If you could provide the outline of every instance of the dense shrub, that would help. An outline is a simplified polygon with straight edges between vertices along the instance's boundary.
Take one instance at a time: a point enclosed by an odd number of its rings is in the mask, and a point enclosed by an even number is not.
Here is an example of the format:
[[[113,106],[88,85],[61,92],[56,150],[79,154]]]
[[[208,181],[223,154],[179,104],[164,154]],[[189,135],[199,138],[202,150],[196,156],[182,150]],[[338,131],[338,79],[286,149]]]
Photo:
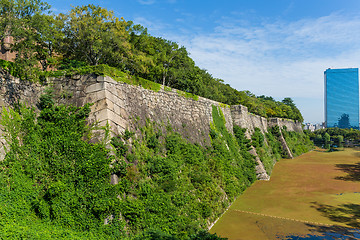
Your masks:
[[[64,234],[70,236],[93,236],[99,233],[109,234],[113,236],[123,236],[124,229],[119,227],[125,222],[103,225],[105,218],[118,212],[116,193],[116,186],[110,185],[109,181],[111,157],[103,144],[92,144],[82,139],[88,132],[85,120],[90,110],[89,105],[79,108],[71,106],[57,106],[41,103],[42,108],[39,117],[33,109],[22,107],[17,113],[13,110],[4,110],[1,124],[5,127],[7,139],[10,144],[10,150],[1,164],[0,185],[0,208],[4,217],[0,218],[2,229],[0,238],[20,238],[25,233],[20,233],[20,228],[27,225],[34,226],[38,230],[55,229],[55,237]],[[47,234],[28,229],[25,238],[36,238],[42,236],[46,238]],[[45,221],[55,224],[47,228],[43,228]],[[13,231],[8,232],[10,227],[16,227]],[[42,98],[45,102],[48,98]]]

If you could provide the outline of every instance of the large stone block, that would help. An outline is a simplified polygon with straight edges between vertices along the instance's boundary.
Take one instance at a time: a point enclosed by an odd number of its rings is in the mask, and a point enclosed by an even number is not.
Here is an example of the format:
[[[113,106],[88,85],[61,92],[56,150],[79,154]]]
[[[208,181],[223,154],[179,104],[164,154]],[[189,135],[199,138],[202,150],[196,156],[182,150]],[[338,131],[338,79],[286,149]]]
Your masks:
[[[106,94],[105,91],[97,91],[99,92],[94,92],[87,94],[87,95],[85,99],[85,103],[93,103],[106,98]]]
[[[90,93],[101,91],[105,90],[105,83],[103,82],[99,82],[101,83],[97,83],[87,86],[85,89],[85,93],[89,94]]]

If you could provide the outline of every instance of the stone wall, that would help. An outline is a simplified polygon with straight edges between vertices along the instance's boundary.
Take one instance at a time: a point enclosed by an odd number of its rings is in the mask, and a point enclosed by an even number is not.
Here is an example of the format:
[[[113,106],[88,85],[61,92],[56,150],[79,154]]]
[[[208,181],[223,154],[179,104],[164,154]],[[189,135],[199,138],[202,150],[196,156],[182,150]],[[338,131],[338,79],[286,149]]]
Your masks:
[[[234,125],[236,125],[242,128],[247,128],[246,135],[249,139],[250,138],[255,128],[259,128],[263,134],[264,133],[267,132],[268,126],[268,120],[265,118],[248,112],[248,108],[244,106],[240,105],[234,105],[236,106],[231,106],[231,112]]]
[[[268,119],[249,113],[247,107],[240,105],[230,106],[200,97],[196,100],[191,98],[187,98],[174,89],[169,90],[161,88],[158,92],[127,84],[118,82],[109,77],[91,75],[81,76],[77,75],[70,78],[52,78],[48,80],[48,85],[53,88],[57,103],[71,104],[82,106],[87,103],[92,103],[91,110],[88,120],[89,124],[96,124],[104,127],[108,122],[113,135],[121,134],[126,129],[132,129],[135,122],[143,126],[147,119],[156,122],[164,127],[171,125],[173,129],[192,142],[204,145],[210,144],[209,132],[212,119],[212,106],[220,107],[225,117],[227,130],[232,133],[233,124],[247,129],[246,135],[249,139],[255,128],[259,128],[263,134],[267,132],[269,127],[277,125],[281,127],[286,126],[289,131],[302,131],[301,124],[290,120],[274,118]],[[22,102],[34,107],[46,87],[22,81],[0,72],[1,79],[0,100],[0,107],[7,107]],[[257,157],[257,174],[260,179],[269,179],[259,158]],[[0,159],[3,159],[5,153],[4,149],[5,143],[4,139],[0,137]],[[97,141],[102,138],[102,131],[98,131],[92,140]],[[252,153],[257,156],[254,148]]]
[[[276,118],[270,118],[268,121],[268,127],[279,126],[281,130],[284,126],[289,131],[302,132],[302,126],[301,122],[286,119]]]
[[[89,120],[90,124],[97,122],[102,127],[108,122],[114,135],[121,133],[126,129],[132,127],[135,121],[143,125],[147,119],[154,121],[165,126],[169,124],[186,138],[192,142],[200,143],[202,145],[210,143],[209,135],[210,123],[212,120],[212,105],[220,107],[225,117],[227,129],[232,132],[233,124],[230,107],[211,100],[200,97],[196,100],[182,96],[174,89],[167,91],[162,89],[157,92],[140,87],[114,81],[111,77],[96,76],[81,76],[71,79],[67,78],[51,79],[54,89],[60,99],[62,95],[69,96],[62,101],[80,106],[87,103],[93,103]]]
[[[285,125],[288,131],[302,132],[302,124],[299,122],[287,119],[275,118],[271,118],[267,119],[249,112],[247,107],[240,105],[231,106],[231,112],[233,123],[236,125],[247,129],[246,136],[250,137],[253,132],[255,128],[259,128],[263,134],[269,131],[267,129],[275,126],[279,126],[281,130]]]
[[[34,84],[26,81],[21,81],[17,78],[11,76],[0,70],[0,110],[2,113],[2,109],[11,106],[13,106],[19,103],[24,103],[29,106],[33,106],[35,107],[41,94],[44,88],[38,84]],[[4,159],[5,153],[6,143],[2,127],[0,126],[0,160]]]

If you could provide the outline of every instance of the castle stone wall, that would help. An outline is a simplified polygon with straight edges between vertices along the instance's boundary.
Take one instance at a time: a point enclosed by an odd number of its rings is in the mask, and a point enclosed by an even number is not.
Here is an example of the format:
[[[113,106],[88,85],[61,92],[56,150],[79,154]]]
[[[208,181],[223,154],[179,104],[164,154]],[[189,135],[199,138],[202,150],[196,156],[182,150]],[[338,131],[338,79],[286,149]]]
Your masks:
[[[127,129],[132,129],[135,123],[143,125],[149,120],[157,122],[165,128],[168,124],[176,131],[191,142],[206,145],[210,144],[209,132],[212,119],[212,109],[214,105],[221,109],[225,119],[228,131],[233,133],[233,124],[247,129],[245,137],[250,138],[255,128],[259,128],[263,134],[267,132],[269,127],[277,126],[281,127],[286,126],[287,130],[301,132],[301,124],[290,120],[275,118],[268,119],[249,113],[247,107],[241,105],[229,106],[215,101],[200,97],[196,100],[185,97],[175,89],[154,91],[116,81],[109,77],[90,75],[81,76],[77,75],[71,77],[53,78],[48,80],[49,87],[53,88],[57,103],[70,104],[81,106],[88,103],[92,104],[88,122],[100,126],[104,126],[108,123],[113,135],[121,134]],[[37,84],[32,84],[9,76],[4,73],[0,73],[0,107],[13,106],[20,102],[34,107],[47,86],[41,86]],[[264,179],[268,178],[260,160],[258,160],[257,174]],[[5,141],[3,136],[0,140],[0,160],[5,156]],[[98,142],[102,137],[102,131],[97,131],[93,140]]]

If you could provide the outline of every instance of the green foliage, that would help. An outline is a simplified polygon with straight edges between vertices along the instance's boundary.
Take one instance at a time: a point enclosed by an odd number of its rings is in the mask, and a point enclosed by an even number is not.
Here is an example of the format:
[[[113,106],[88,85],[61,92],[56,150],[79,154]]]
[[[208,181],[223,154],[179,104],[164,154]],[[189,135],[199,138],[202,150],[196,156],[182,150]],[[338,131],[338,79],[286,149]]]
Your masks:
[[[281,144],[278,139],[279,138],[278,131],[278,126],[277,126],[269,129],[268,128],[268,133],[265,134],[268,144],[272,151],[274,158],[274,159],[278,160],[282,158],[286,158],[287,156],[287,152],[286,154]]]
[[[284,150],[281,144],[279,139],[282,134],[293,156],[297,156],[309,151],[313,148],[313,144],[310,139],[309,136],[303,133],[299,133],[292,131],[287,131],[285,126],[282,130],[277,126],[268,129],[268,131],[265,136],[261,133],[260,129],[256,128],[253,134],[251,143],[256,149],[257,153],[265,168],[268,174],[270,174],[276,161],[280,160],[279,159],[287,157],[287,154]]]
[[[116,153],[117,157],[124,157],[126,154],[128,149],[127,148],[127,147],[124,142],[120,137],[116,137],[111,139],[111,143],[114,147],[116,149]]]
[[[63,53],[65,58],[73,60],[83,61],[90,65],[96,65],[106,63],[116,68],[124,69],[129,59],[131,47],[128,40],[129,34],[126,30],[126,26],[127,24],[125,20],[116,18],[112,12],[98,6],[88,4],[90,5],[73,7],[67,14],[59,14],[56,19],[62,24],[59,24],[59,29],[63,34],[63,38],[58,43],[59,52]]]
[[[329,134],[331,139],[335,137],[340,135],[344,137],[344,140],[355,141],[359,141],[360,139],[360,131],[356,129],[350,129],[332,128],[327,128],[323,129],[320,129],[313,132],[310,132],[309,135],[311,139],[315,139],[318,135],[323,136],[324,136],[325,132]]]
[[[213,105],[212,108],[213,124],[211,128],[210,136],[212,141],[212,145],[219,155],[221,156],[222,160],[226,165],[224,176],[228,177],[228,173],[231,173],[235,175],[239,182],[243,182],[239,186],[236,180],[234,183],[234,178],[229,176],[227,180],[229,184],[227,188],[228,191],[227,194],[233,197],[235,197],[256,179],[255,172],[255,163],[252,157],[244,152],[248,150],[248,148],[245,144],[241,144],[246,142],[244,134],[239,132],[234,136],[229,133],[225,125],[226,123],[224,116],[220,108]],[[235,169],[232,169],[231,166],[236,166],[243,172],[239,172]]]
[[[46,90],[45,88],[44,94],[40,96],[39,101],[39,103],[37,105],[40,110],[42,110],[48,108],[52,108],[54,106],[53,91],[51,88],[47,88]]]
[[[264,136],[259,128],[255,128],[255,130],[251,137],[251,143],[255,148],[259,148],[264,146],[264,140],[265,140]]]
[[[11,62],[0,59],[0,68],[4,69],[6,71],[11,75],[16,77],[21,78],[21,74],[22,74],[21,70],[21,66],[18,65],[20,64],[16,64],[13,62]]]
[[[165,134],[160,126],[147,120],[145,126],[138,126],[137,132],[142,134],[133,135],[127,140],[123,139],[125,134],[113,138],[112,144],[117,142],[120,137],[127,148],[127,152],[122,156],[118,156],[113,164],[114,170],[118,175],[121,200],[121,215],[127,223],[125,228],[139,239],[219,239],[218,237],[199,230],[206,227],[208,221],[214,221],[245,188],[255,181],[255,173],[253,157],[247,154],[248,147],[240,148],[237,142],[246,142],[244,135],[238,134],[237,140],[226,130],[224,118],[221,111],[214,105],[213,112],[214,123],[212,127],[216,137],[212,138],[212,145],[205,148],[188,142],[168,126]]]
[[[327,144],[330,142],[330,135],[327,133],[326,132],[323,136],[323,139],[326,145]]]
[[[337,135],[339,136],[336,136],[335,140],[335,144],[339,147],[341,147],[342,146],[344,141],[344,137],[341,135]]]
[[[317,146],[327,148],[331,148],[335,147],[336,148],[343,148],[345,142],[346,146],[351,146],[354,144],[358,144],[360,140],[360,131],[356,129],[328,128],[324,129],[320,129],[313,132],[309,132],[308,134],[310,138],[314,143]]]
[[[245,169],[244,173],[246,177],[250,182],[254,182],[256,179],[256,175],[254,170],[256,163],[254,157],[249,151],[251,148],[250,140],[247,139],[245,135],[246,130],[245,128],[241,128],[238,126],[234,125],[233,129],[234,135],[236,139],[240,149],[240,153],[242,157],[244,160],[244,167],[246,170]]]
[[[0,3],[0,12],[1,16],[0,23],[0,35],[5,43],[7,51],[12,51],[17,53],[15,59],[11,59],[17,63],[16,74],[22,78],[30,80],[38,76],[39,70],[33,66],[40,64],[45,71],[52,61],[53,47],[53,41],[55,33],[55,25],[53,17],[47,14],[50,7],[47,3],[40,0],[32,1],[1,0]]]
[[[61,69],[56,71],[46,72],[41,73],[42,78],[50,77],[71,76],[76,75],[95,74],[99,76],[108,76],[112,78],[117,81],[122,82],[129,84],[138,86],[142,86],[143,88],[148,89],[155,91],[159,91],[161,88],[160,84],[149,81],[137,76],[133,76],[118,69],[110,66],[102,64],[94,66],[87,65],[82,62],[71,61],[69,64],[62,65]],[[81,67],[74,68],[73,65],[78,65]]]
[[[172,88],[167,86],[164,86],[164,91],[168,91],[168,92],[172,91]]]
[[[314,148],[314,145],[310,138],[307,134],[295,132],[296,131],[287,131],[286,129],[282,129],[282,133],[284,138],[286,141],[288,146],[292,153],[294,157],[298,156],[311,150]]]
[[[281,155],[279,155],[278,150],[278,145],[280,144],[274,137],[270,131],[264,135],[259,128],[255,128],[253,133],[251,137],[251,145],[255,148],[257,153],[265,168],[266,172],[270,175],[272,171],[274,165],[276,161],[280,159]]]
[[[89,143],[82,138],[89,129],[84,122],[90,111],[89,105],[79,108],[71,106],[56,106],[40,103],[43,108],[38,117],[33,109],[22,107],[18,113],[12,110],[3,112],[1,124],[5,127],[10,150],[1,164],[2,171],[0,175],[1,210],[7,217],[0,220],[1,225],[4,231],[0,231],[3,237],[19,238],[25,234],[30,238],[52,237],[46,231],[55,230],[54,236],[83,237],[88,236],[93,239],[95,235],[103,236],[112,235],[123,236],[123,230],[117,228],[117,224],[103,225],[104,219],[110,215],[116,214],[117,202],[115,187],[109,184],[110,164],[112,160],[104,145]],[[34,230],[24,229],[27,225],[34,226]],[[48,227],[43,227],[47,221],[53,224]],[[37,233],[36,230],[42,229],[42,233]],[[90,229],[93,233],[87,233]],[[15,228],[10,231],[10,227]]]

